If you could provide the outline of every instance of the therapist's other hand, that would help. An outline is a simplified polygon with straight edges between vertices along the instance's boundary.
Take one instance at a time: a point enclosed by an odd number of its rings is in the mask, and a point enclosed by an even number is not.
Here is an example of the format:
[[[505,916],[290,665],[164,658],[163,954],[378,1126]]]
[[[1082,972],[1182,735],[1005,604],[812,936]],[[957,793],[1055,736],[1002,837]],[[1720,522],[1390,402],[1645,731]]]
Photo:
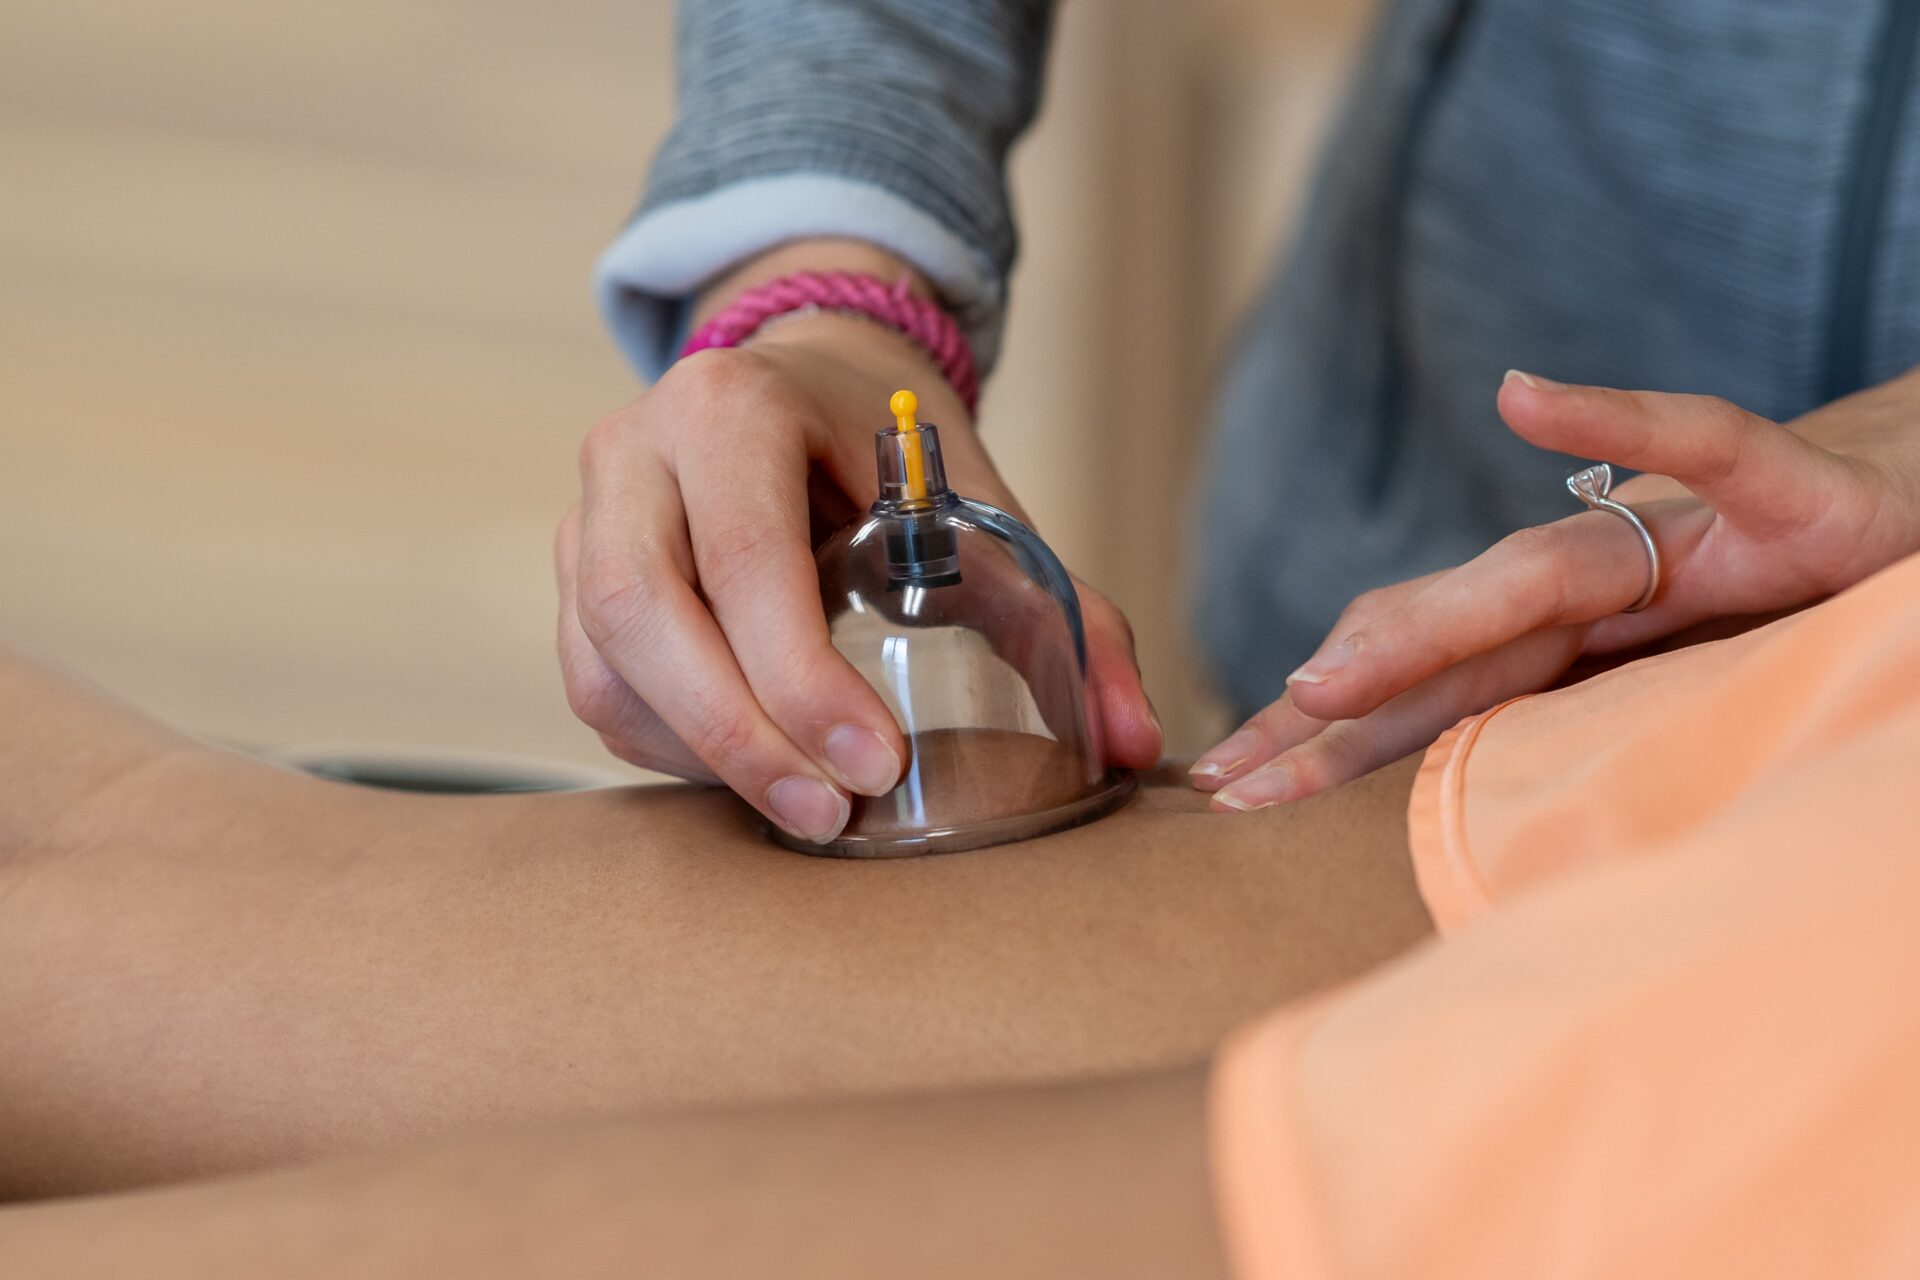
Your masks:
[[[1499,411],[1513,431],[1537,446],[1646,472],[1613,490],[1646,521],[1662,554],[1662,583],[1650,608],[1625,615],[1645,586],[1646,556],[1634,530],[1615,514],[1589,511],[1513,534],[1467,565],[1366,593],[1351,604],[1314,656],[1289,678],[1289,692],[1196,762],[1194,779],[1220,809],[1250,809],[1301,798],[1421,749],[1458,720],[1513,696],[1548,687],[1577,660],[1638,648],[1717,618],[1763,615],[1804,606],[1844,588],[1920,548],[1920,374],[1911,373],[1780,426],[1715,398],[1564,385],[1511,373],[1499,392]]]
[[[616,756],[647,768],[729,786],[776,824],[807,840],[829,840],[845,826],[851,793],[881,795],[897,783],[906,754],[900,732],[879,696],[830,644],[813,558],[816,542],[868,506],[877,494],[872,436],[887,423],[887,399],[900,386],[919,392],[923,418],[940,424],[948,477],[958,491],[1018,514],[1021,509],[990,463],[957,397],[909,341],[861,319],[825,314],[782,319],[744,348],[703,352],[678,363],[647,393],[591,430],[581,452],[583,496],[555,538],[560,601],[558,648],[570,705]],[[1111,602],[1081,586],[1094,681],[1109,757],[1136,768],[1157,759],[1161,735],[1138,678],[1128,625]]]

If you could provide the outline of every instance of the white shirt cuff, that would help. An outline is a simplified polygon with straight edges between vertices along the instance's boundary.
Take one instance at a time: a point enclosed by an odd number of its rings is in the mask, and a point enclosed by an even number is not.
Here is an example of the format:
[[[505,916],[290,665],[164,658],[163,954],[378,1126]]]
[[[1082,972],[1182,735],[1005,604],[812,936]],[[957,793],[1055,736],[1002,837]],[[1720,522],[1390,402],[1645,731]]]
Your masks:
[[[991,368],[1000,346],[1004,301],[1002,284],[971,247],[927,213],[880,186],[827,175],[795,174],[736,181],[697,198],[669,203],[646,211],[623,231],[596,263],[595,285],[602,312],[620,347],[645,379],[654,380],[672,363],[684,341],[689,299],[710,281],[753,256],[798,238],[835,237],[870,241],[910,263],[931,282],[970,340],[981,371]]]

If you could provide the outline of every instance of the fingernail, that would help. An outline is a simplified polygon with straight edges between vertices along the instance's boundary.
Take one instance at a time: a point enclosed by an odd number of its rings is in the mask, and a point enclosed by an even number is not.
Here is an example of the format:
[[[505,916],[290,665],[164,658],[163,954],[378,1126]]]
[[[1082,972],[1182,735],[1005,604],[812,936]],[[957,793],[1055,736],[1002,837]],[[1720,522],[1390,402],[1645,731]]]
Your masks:
[[[1357,648],[1355,640],[1346,638],[1325,653],[1312,659],[1287,677],[1287,683],[1320,684],[1349,664],[1355,655]]]
[[[1243,729],[1233,734],[1199,758],[1188,772],[1195,777],[1219,777],[1231,772],[1246,760],[1259,743],[1259,736],[1253,729]]]
[[[1293,790],[1292,774],[1283,766],[1271,764],[1263,766],[1235,782],[1229,787],[1215,794],[1214,802],[1236,811],[1246,812],[1276,805],[1286,800]]]
[[[1165,736],[1163,726],[1157,711],[1151,700],[1147,698],[1146,705],[1148,716],[1156,735],[1163,740]]]
[[[1564,389],[1564,384],[1541,376],[1532,374],[1516,369],[1509,369],[1505,375],[1503,381],[1517,380],[1530,389],[1538,391],[1556,391]]]
[[[850,805],[848,800],[819,780],[800,775],[782,778],[769,789],[766,802],[778,821],[797,837],[816,843],[825,843],[839,834],[850,816]]]
[[[824,740],[823,747],[826,763],[841,782],[852,790],[868,796],[879,796],[891,789],[900,777],[901,759],[878,733],[861,726],[843,723],[829,731]]]

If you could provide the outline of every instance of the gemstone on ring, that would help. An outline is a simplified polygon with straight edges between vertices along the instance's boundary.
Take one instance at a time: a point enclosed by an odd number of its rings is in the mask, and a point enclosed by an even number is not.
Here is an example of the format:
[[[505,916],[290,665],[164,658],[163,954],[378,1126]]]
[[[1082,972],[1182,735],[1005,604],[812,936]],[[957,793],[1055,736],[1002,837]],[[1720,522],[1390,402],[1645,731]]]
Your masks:
[[[1586,505],[1594,506],[1609,496],[1613,480],[1613,474],[1610,464],[1602,462],[1570,472],[1566,480],[1567,487],[1572,494]]]

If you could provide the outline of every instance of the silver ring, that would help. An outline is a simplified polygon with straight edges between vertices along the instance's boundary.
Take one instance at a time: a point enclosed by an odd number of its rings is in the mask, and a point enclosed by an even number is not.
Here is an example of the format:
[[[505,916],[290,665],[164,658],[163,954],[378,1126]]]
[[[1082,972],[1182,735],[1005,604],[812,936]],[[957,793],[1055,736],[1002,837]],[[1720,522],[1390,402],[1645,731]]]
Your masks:
[[[1661,563],[1657,545],[1645,523],[1632,509],[1610,498],[1613,476],[1610,464],[1602,462],[1574,471],[1566,480],[1567,489],[1589,508],[1609,512],[1627,521],[1638,534],[1648,557],[1648,571],[1646,587],[1637,600],[1620,612],[1632,613],[1644,610],[1652,601],[1660,585]]]

